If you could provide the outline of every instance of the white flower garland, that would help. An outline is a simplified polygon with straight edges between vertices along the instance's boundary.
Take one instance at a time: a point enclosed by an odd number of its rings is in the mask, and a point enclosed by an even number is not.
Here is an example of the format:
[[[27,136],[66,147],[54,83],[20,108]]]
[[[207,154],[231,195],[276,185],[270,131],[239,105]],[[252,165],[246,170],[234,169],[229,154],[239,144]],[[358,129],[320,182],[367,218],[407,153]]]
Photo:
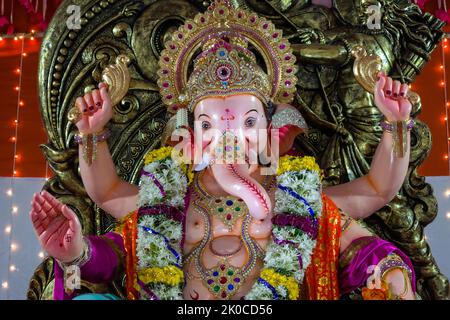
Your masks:
[[[305,271],[311,262],[311,258],[316,242],[309,234],[293,226],[274,226],[272,231],[275,239],[284,243],[278,245],[272,237],[267,247],[262,270],[273,270],[285,277],[294,279],[298,286],[303,282]],[[171,247],[181,255],[182,249],[180,245],[182,236],[182,228],[181,223],[172,220],[162,214],[153,216],[141,216],[138,220],[138,232],[136,253],[139,261],[138,268],[167,267],[177,262],[173,253],[168,248],[163,236],[169,240]],[[276,177],[278,185],[288,187],[289,192],[277,188],[275,195],[275,212],[282,212],[300,217],[311,218],[311,212],[315,213],[314,218],[318,221],[321,215],[322,208],[320,175],[315,171],[306,169],[298,171],[287,171]],[[178,165],[169,157],[157,160],[145,165],[144,170],[159,181],[160,187],[150,176],[142,175],[140,183],[139,203],[140,207],[145,207],[163,204],[176,207],[182,210],[184,205],[184,198],[187,192],[188,180],[185,174]],[[273,300],[276,294],[277,299],[288,299],[290,292],[286,284],[279,284],[272,286],[269,279],[260,278],[246,295],[246,299],[253,300]],[[182,286],[171,286],[160,283],[152,283],[151,290],[161,299],[182,299]],[[142,227],[150,228],[157,231],[160,235],[151,234]],[[162,186],[166,194],[163,198],[160,186]],[[302,267],[298,264],[300,256]],[[300,197],[306,200],[301,202]],[[141,294],[141,299],[146,297]]]

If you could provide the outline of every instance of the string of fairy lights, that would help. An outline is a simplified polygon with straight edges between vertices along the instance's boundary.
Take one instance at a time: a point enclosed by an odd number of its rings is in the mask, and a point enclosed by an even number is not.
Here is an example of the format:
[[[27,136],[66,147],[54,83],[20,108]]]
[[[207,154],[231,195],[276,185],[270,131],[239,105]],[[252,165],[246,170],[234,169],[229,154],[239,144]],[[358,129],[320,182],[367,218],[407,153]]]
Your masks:
[[[441,84],[444,88],[444,99],[445,103],[444,107],[445,113],[444,119],[446,127],[446,133],[447,147],[446,154],[444,154],[444,159],[448,161],[449,176],[450,174],[450,135],[449,116],[450,102],[448,99],[447,85],[446,72],[446,67],[445,56],[448,49],[449,43],[448,39],[450,36],[450,34],[446,34],[446,36],[441,43],[442,63],[441,67],[443,70],[443,79]]]
[[[446,154],[444,154],[444,160],[447,160],[448,164],[448,172],[450,176],[450,127],[449,123],[450,111],[449,113],[450,107],[450,102],[448,99],[447,85],[446,68],[446,62],[445,57],[448,50],[450,34],[446,33],[445,37],[441,43],[441,53],[442,63],[440,67],[442,69],[443,73],[441,85],[444,89],[444,113],[443,120],[445,124],[446,134],[447,147]],[[450,199],[450,188],[445,191],[445,196]],[[446,212],[446,216],[450,220],[450,212]]]
[[[17,76],[17,82],[13,89],[17,95],[17,100],[15,118],[12,124],[14,127],[14,135],[9,138],[9,140],[13,145],[12,166],[11,177],[9,182],[9,186],[5,192],[9,200],[10,213],[8,217],[8,221],[5,227],[4,231],[9,241],[8,256],[8,272],[7,279],[2,281],[1,285],[2,289],[6,290],[6,299],[8,299],[8,291],[11,273],[20,271],[14,263],[14,253],[20,249],[20,245],[13,240],[13,235],[15,215],[19,215],[19,208],[15,201],[15,183],[18,175],[17,164],[21,159],[21,156],[18,152],[18,148],[20,120],[21,111],[25,105],[22,95],[22,85],[24,60],[28,56],[25,47],[25,40],[28,39],[32,41],[43,36],[43,33],[36,33],[33,29],[31,33],[0,36],[0,44],[5,41],[12,41],[20,43],[20,56],[19,65],[12,70]],[[48,180],[48,165],[46,162],[45,169],[45,179]],[[42,260],[45,256],[44,252],[40,251],[38,255]]]

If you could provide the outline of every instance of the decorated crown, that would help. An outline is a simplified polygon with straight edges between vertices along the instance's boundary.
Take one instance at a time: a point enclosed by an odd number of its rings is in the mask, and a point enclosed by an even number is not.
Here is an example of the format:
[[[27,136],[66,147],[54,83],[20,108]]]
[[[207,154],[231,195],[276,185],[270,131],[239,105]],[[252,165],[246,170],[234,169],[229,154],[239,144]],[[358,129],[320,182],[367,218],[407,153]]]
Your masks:
[[[228,38],[224,37],[216,40],[212,46],[201,54],[194,62],[194,70],[189,78],[186,89],[180,100],[188,101],[188,109],[192,111],[197,103],[205,97],[222,97],[234,94],[241,94],[248,93],[257,96],[263,103],[267,103],[270,99],[270,81],[268,75],[255,63],[256,59],[253,53],[242,46],[232,45]]]
[[[173,33],[171,38],[166,42],[159,61],[158,84],[163,102],[168,106],[168,110],[173,113],[180,109],[188,108],[191,112],[200,100],[209,97],[220,97],[245,93],[252,94],[260,98],[262,102],[289,103],[293,100],[297,82],[295,61],[296,61],[289,42],[282,37],[282,31],[275,28],[272,22],[248,10],[233,8],[226,0],[215,0],[205,13],[199,13],[192,19],[188,20]],[[258,65],[257,60],[250,47],[261,56],[265,71]],[[199,55],[195,56],[200,51]]]

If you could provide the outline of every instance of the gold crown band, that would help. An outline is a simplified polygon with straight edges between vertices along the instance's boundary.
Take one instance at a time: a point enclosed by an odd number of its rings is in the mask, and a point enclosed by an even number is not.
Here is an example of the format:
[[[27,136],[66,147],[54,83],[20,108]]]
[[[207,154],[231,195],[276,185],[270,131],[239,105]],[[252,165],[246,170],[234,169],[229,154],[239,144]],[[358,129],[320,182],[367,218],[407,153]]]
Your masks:
[[[208,97],[221,97],[245,93],[257,96],[262,102],[289,103],[293,100],[297,82],[295,61],[296,60],[289,42],[282,37],[282,31],[276,29],[272,22],[264,18],[259,17],[252,11],[241,9],[234,9],[226,0],[215,0],[206,12],[198,14],[179,28],[166,43],[159,62],[158,83],[163,102],[168,106],[168,111],[174,113],[179,109],[188,107],[192,111],[197,103],[201,100]],[[265,65],[264,69],[258,65],[254,54],[248,48],[253,47],[263,59]],[[193,57],[199,49],[203,51],[197,58]],[[193,61],[193,68],[192,74],[187,73]]]

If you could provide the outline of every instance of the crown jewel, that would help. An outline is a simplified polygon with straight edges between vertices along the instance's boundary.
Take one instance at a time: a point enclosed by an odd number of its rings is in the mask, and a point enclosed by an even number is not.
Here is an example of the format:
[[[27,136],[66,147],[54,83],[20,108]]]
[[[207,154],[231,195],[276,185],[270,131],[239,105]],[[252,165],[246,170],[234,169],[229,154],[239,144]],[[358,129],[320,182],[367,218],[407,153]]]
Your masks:
[[[185,93],[186,99],[189,101],[188,108],[192,111],[196,104],[205,97],[221,97],[233,94],[239,94],[248,93],[257,96],[262,102],[266,103],[270,98],[270,83],[269,78],[265,72],[255,63],[256,59],[252,52],[240,46],[233,46],[224,39],[220,39],[209,49],[203,52],[194,62],[194,70],[188,81]]]
[[[178,109],[188,107],[191,111],[200,100],[209,97],[216,97],[246,93],[255,95],[263,102],[273,101],[277,103],[290,103],[293,98],[297,81],[296,75],[295,57],[288,41],[282,37],[282,31],[276,29],[272,22],[266,19],[259,17],[253,12],[242,9],[235,9],[225,0],[215,0],[205,13],[198,14],[191,20],[187,20],[172,36],[166,43],[159,62],[158,83],[163,102],[167,105],[169,111],[174,112]],[[249,48],[254,49],[262,58],[266,72],[257,63],[257,59]],[[201,53],[196,57],[195,55],[200,49]],[[188,74],[193,63],[193,71]]]

